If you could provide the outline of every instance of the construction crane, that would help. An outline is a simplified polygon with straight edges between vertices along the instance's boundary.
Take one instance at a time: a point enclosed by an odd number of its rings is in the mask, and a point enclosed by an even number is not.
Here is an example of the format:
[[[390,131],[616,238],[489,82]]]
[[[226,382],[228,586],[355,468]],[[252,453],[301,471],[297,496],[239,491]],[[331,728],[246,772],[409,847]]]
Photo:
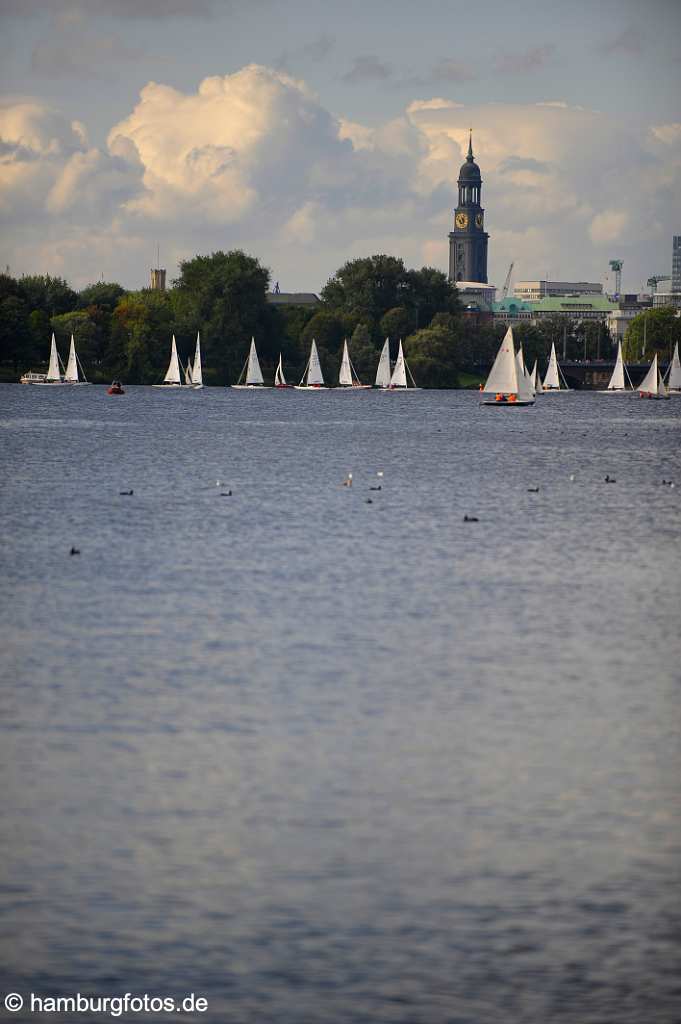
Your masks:
[[[609,265],[610,269],[615,272],[615,289],[614,294],[616,298],[619,298],[621,287],[621,277],[623,264],[622,260],[617,259],[609,261]]]
[[[510,284],[511,277],[514,265],[513,260],[510,264],[502,290],[502,294],[501,296],[502,302],[507,296]]]
[[[651,296],[654,297],[656,293],[658,283],[666,280],[670,280],[669,275],[663,274],[657,274],[651,276],[647,281],[647,285],[651,290]]]

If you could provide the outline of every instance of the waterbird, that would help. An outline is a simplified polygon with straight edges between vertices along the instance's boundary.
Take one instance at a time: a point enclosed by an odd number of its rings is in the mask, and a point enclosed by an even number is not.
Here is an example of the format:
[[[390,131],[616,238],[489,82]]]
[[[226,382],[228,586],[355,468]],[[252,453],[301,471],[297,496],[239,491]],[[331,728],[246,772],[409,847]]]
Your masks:
[[[531,487],[526,490],[530,493],[538,493],[539,491],[539,487]]]
[[[378,476],[376,477],[382,478],[384,474],[383,471],[377,471],[376,475]]]
[[[611,483],[617,482],[615,478],[613,478],[608,475],[606,475],[605,479],[604,477],[605,482],[613,482]]]
[[[119,495],[124,496],[132,496],[134,492],[132,488],[128,491],[123,491],[119,492]]]
[[[469,516],[466,513],[463,518],[464,523],[465,522],[477,522],[479,521],[477,517]]]
[[[369,490],[370,489],[372,491],[381,491],[382,489],[381,485],[377,485],[379,486],[370,486]]]
[[[70,554],[71,556],[80,554],[80,550],[72,546],[70,550]]]
[[[575,476],[576,475],[572,474],[569,477],[570,482],[575,480]]]
[[[220,496],[232,496],[232,492],[231,489],[227,492],[220,492]]]
[[[367,498],[366,501],[367,505],[368,504],[374,503],[373,502],[371,498]]]

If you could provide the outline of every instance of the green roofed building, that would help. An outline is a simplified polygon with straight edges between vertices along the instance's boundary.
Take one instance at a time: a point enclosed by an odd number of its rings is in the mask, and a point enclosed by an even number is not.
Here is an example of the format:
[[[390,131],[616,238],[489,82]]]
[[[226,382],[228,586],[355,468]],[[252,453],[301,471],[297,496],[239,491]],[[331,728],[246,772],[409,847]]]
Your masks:
[[[547,296],[536,301],[529,301],[516,298],[508,298],[493,304],[494,319],[502,322],[527,321],[533,322],[550,317],[564,317],[570,320],[595,320],[606,321],[611,312],[619,308],[618,304],[602,294],[587,293],[569,296]]]

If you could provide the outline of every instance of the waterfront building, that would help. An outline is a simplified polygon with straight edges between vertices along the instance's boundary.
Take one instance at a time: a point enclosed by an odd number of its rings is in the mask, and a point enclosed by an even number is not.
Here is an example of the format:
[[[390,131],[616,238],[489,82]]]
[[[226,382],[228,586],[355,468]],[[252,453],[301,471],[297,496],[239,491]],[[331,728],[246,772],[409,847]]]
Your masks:
[[[586,295],[598,295],[603,293],[603,286],[599,283],[539,280],[533,281],[521,281],[516,283],[513,290],[515,298],[535,302],[547,297],[577,296]]]
[[[606,322],[610,313],[620,307],[605,295],[588,293],[577,295],[570,295],[561,297],[547,296],[535,301],[507,298],[499,302],[493,303],[492,308],[495,321],[506,323],[521,321],[536,323],[543,319],[559,317],[572,321],[581,321],[588,320]]]
[[[453,282],[487,284],[487,256],[489,235],[484,231],[484,210],[481,205],[481,190],[482,182],[480,169],[473,157],[471,130],[467,157],[459,172],[458,185],[458,204],[454,212],[454,230],[449,233],[449,279]]]

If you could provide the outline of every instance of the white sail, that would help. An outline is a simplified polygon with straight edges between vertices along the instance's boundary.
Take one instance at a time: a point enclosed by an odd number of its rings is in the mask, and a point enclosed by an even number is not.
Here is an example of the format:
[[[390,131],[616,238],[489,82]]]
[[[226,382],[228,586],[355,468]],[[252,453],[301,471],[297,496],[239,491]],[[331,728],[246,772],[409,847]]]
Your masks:
[[[339,375],[339,384],[342,386],[352,386],[353,382],[353,377],[348,349],[347,340],[344,341],[342,360]]]
[[[245,383],[248,385],[263,385],[264,381],[259,362],[254,339],[252,338],[249,352]]]
[[[666,384],[669,391],[681,391],[681,361],[679,357],[679,349],[678,342],[676,342]]]
[[[504,394],[518,394],[518,373],[515,355],[512,328],[509,327],[502,342],[483,389],[483,393]]]
[[[390,366],[389,339],[386,338],[382,349],[378,365],[375,381],[375,386],[385,388],[389,386],[391,377]]]
[[[64,377],[64,381],[71,383],[78,383],[79,377],[75,346],[74,337],[72,333],[71,337],[69,355],[66,369]]]
[[[551,390],[560,389],[560,381],[554,342],[552,343],[550,356],[547,371],[543,381],[543,390]]]
[[[285,378],[283,371],[282,360],[282,356],[280,352],[279,361],[275,373],[275,386],[287,386]]]
[[[192,385],[192,367],[191,358],[188,358],[187,364],[184,371],[185,385]]]
[[[624,371],[624,367],[621,341],[618,342],[618,350],[616,362],[611,378],[607,386],[608,391],[616,390],[617,391],[626,390],[626,385]]]
[[[534,390],[530,376],[525,365],[522,346],[521,344],[516,354],[516,362],[518,375],[519,389],[519,394],[534,396]]]
[[[176,340],[174,334],[172,338],[171,353],[171,357],[168,369],[164,379],[164,383],[180,385],[181,382],[180,369],[176,345]]]
[[[54,332],[52,335],[51,342],[50,359],[46,378],[46,382],[50,383],[55,382],[61,382],[61,377],[59,365],[59,360]]]
[[[203,385],[202,372],[202,365],[200,343],[200,332],[197,332],[195,354],[193,364],[191,371],[191,381],[194,386],[198,387]]]
[[[543,392],[543,388],[540,377],[538,371],[538,364],[536,358],[531,376],[532,386],[535,394],[540,394]]]
[[[407,381],[406,368],[402,344],[400,339],[397,360],[390,379],[390,388],[407,388]]]
[[[646,375],[638,387],[639,392],[650,394],[657,394],[658,369],[657,362],[657,354],[655,354],[652,362]]]
[[[308,386],[313,385],[324,385],[324,380],[317,350],[316,342],[313,338],[311,348],[307,371],[305,382]]]
[[[667,390],[662,373],[658,369],[658,396],[663,397],[668,397]]]

